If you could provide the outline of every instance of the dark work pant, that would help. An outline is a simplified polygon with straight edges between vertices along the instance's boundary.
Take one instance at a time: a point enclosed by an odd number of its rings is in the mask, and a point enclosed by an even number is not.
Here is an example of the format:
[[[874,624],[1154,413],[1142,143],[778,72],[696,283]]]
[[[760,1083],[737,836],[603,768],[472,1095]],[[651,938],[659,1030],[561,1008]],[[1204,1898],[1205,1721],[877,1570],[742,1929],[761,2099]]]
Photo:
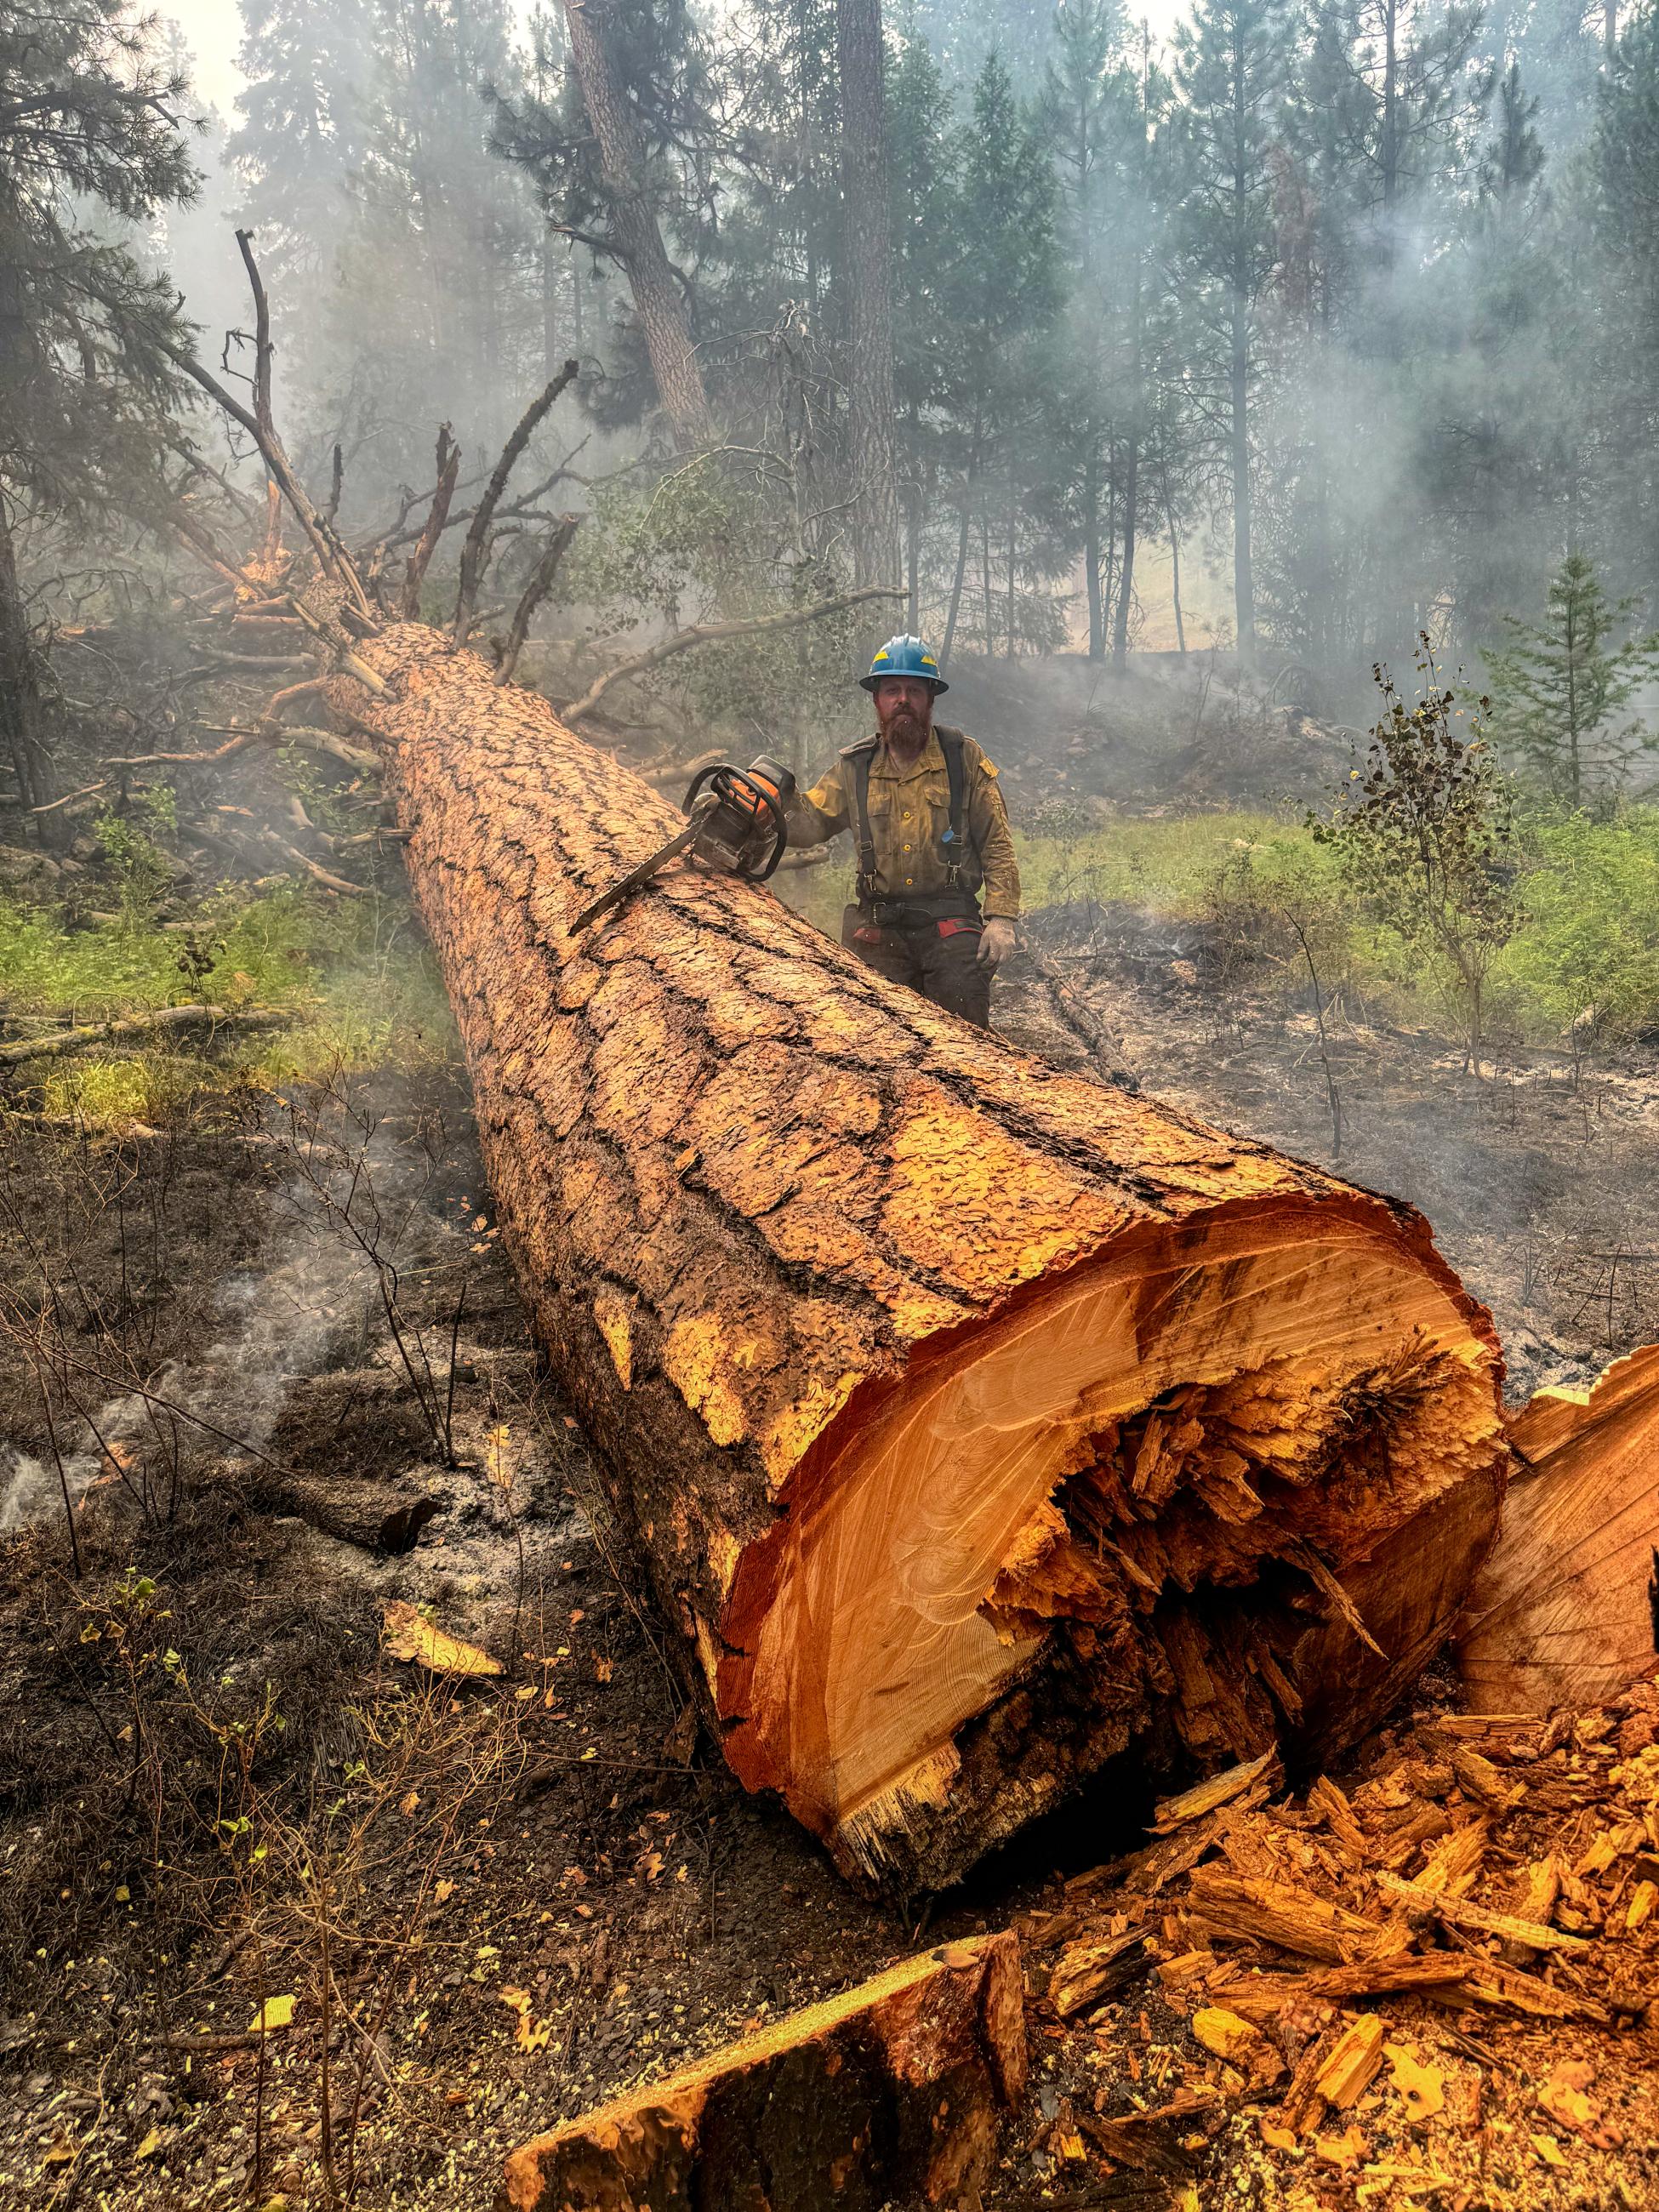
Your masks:
[[[993,969],[978,960],[981,931],[977,922],[928,920],[916,927],[878,928],[853,907],[844,915],[843,939],[866,963],[890,980],[906,985],[934,1003],[978,1026],[989,1029]]]

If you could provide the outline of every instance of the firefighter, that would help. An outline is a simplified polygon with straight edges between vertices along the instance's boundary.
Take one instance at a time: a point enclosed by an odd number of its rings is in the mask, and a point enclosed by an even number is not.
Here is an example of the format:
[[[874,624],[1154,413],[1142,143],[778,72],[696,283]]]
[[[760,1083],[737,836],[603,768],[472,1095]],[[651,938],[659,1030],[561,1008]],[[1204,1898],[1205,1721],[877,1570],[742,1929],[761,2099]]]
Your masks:
[[[788,824],[792,845],[815,846],[850,827],[858,852],[857,903],[845,909],[842,938],[869,966],[981,1027],[988,1027],[991,986],[995,967],[1012,950],[1020,892],[1018,866],[996,769],[970,737],[933,720],[934,701],[946,690],[935,658],[921,639],[904,635],[882,646],[860,684],[873,699],[878,729],[844,750],[831,769],[793,805]]]

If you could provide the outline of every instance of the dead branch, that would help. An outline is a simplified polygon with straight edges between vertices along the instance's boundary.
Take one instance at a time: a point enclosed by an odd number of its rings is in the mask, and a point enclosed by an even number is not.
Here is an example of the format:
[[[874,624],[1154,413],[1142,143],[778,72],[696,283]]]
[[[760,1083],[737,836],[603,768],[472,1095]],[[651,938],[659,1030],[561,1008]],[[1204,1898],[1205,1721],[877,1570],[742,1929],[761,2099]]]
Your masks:
[[[295,700],[319,696],[325,690],[325,678],[313,677],[278,690],[264,705],[262,719],[269,720],[276,720],[282,707]]]
[[[104,790],[110,780],[106,778],[65,794],[56,800],[27,809],[30,814],[35,816],[50,815]]]
[[[366,886],[336,874],[272,830],[266,830],[258,833],[264,842],[312,878],[322,887],[337,894],[361,897],[370,895]]]
[[[436,453],[437,475],[431,505],[416,547],[406,562],[400,609],[406,620],[418,619],[421,585],[447,521],[459,473],[461,449],[451,436],[448,423],[439,428]]]
[[[174,507],[169,517],[172,527],[185,544],[217,572],[221,578],[234,587],[245,587],[250,580],[244,571],[231,562],[218,547],[209,532],[185,511],[181,504]]]
[[[159,751],[133,757],[107,757],[99,763],[103,767],[128,769],[156,765],[212,763],[229,757],[259,740],[264,733],[257,729],[239,732],[221,746],[208,750],[178,752]]]
[[[217,673],[274,672],[280,673],[311,665],[306,656],[286,654],[244,654],[218,650],[210,660],[198,665],[191,673],[199,676]]]
[[[786,610],[766,616],[692,627],[621,663],[597,678],[582,696],[561,712],[567,724],[586,717],[615,683],[641,673],[679,653],[705,642],[721,641],[822,619],[874,599],[904,599],[905,592],[895,587],[868,586],[801,608]]]
[[[310,726],[280,723],[268,716],[258,728],[241,728],[235,726],[199,725],[204,734],[227,734],[227,744],[203,751],[158,751],[139,756],[106,757],[100,766],[126,769],[159,765],[195,765],[212,763],[229,757],[256,743],[296,745],[331,757],[356,770],[378,772],[380,764],[377,756],[365,749],[355,747],[331,732]]]
[[[270,337],[268,300],[251,247],[251,231],[239,228],[235,236],[253,295],[256,323],[255,337],[254,410],[251,413],[213,374],[182,347],[165,344],[171,359],[254,440],[271,479],[299,520],[322,568],[337,579],[351,608],[369,628],[374,627],[372,610],[356,568],[331,525],[315,509],[301,483],[274,425],[270,393]]]
[[[462,550],[453,633],[457,641],[464,643],[472,618],[483,569],[489,531],[509,477],[526,445],[560,395],[577,376],[580,363],[574,358],[566,360],[560,372],[527,409],[507,441],[474,516]]]
[[[299,618],[315,637],[335,654],[340,672],[349,674],[373,692],[383,695],[388,688],[382,678],[348,647],[330,635],[327,626],[295,592],[290,600]]]
[[[515,609],[495,681],[500,685],[511,679],[536,611],[544,599],[582,518],[577,514],[563,517],[547,544],[540,560]]]
[[[77,1025],[36,1038],[16,1040],[0,1045],[0,1065],[15,1066],[37,1058],[62,1057],[103,1042],[119,1042],[199,1027],[246,1030],[287,1025],[295,1017],[287,1011],[275,1008],[228,1009],[202,1004],[191,1004],[95,1024]]]
[[[382,765],[379,756],[370,750],[353,745],[331,731],[310,726],[277,723],[264,732],[275,743],[296,744],[306,750],[334,758],[343,765],[361,772],[379,774]]]

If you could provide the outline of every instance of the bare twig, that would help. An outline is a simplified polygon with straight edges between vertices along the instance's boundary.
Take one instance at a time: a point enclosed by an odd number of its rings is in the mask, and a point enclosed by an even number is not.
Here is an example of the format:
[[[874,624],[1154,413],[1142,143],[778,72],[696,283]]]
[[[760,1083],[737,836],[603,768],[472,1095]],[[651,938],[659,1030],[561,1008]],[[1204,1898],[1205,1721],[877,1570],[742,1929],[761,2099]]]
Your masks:
[[[570,358],[525,413],[507,441],[473,518],[462,551],[453,634],[458,642],[464,642],[473,616],[485,561],[489,531],[511,472],[532,435],[561,394],[577,376],[580,363]]]
[[[515,609],[495,681],[500,685],[511,679],[535,613],[545,598],[581,520],[578,514],[564,516],[547,544],[540,560]]]
[[[256,325],[252,413],[188,350],[162,341],[172,360],[255,441],[268,472],[303,528],[323,570],[336,578],[353,610],[372,628],[374,619],[366,592],[354,565],[331,523],[315,509],[300,482],[275,427],[270,397],[270,336],[268,299],[251,247],[251,232],[239,228],[235,236],[253,295]]]
[[[31,815],[40,816],[52,814],[106,789],[109,780],[104,779],[99,781],[79,788],[57,799],[27,809]]]
[[[691,627],[621,663],[597,678],[586,693],[562,711],[562,719],[569,724],[589,714],[614,684],[642,672],[695,646],[757,634],[822,619],[874,599],[903,599],[908,595],[902,588],[869,586],[804,607],[790,609],[764,616]]]

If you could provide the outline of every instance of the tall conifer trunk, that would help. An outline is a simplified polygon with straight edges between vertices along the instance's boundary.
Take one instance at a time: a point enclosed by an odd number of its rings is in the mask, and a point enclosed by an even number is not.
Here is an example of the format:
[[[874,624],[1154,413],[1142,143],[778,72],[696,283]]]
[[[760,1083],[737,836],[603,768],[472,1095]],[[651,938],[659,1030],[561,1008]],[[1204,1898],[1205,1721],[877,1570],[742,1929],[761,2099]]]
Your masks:
[[[836,0],[837,50],[842,94],[845,265],[850,325],[849,440],[853,480],[854,580],[857,586],[891,584],[899,571],[895,436],[892,271],[880,0]]]
[[[614,60],[604,0],[565,0],[572,60],[598,147],[617,255],[627,276],[663,408],[681,445],[694,444],[711,429],[710,412],[684,300],[665,248],[649,192],[643,147]]]
[[[18,580],[13,542],[3,502],[0,500],[0,731],[13,765],[23,805],[33,809],[47,804],[58,796],[56,770],[45,739],[35,651]],[[68,825],[61,814],[36,817],[43,845],[56,846],[64,841]]]

